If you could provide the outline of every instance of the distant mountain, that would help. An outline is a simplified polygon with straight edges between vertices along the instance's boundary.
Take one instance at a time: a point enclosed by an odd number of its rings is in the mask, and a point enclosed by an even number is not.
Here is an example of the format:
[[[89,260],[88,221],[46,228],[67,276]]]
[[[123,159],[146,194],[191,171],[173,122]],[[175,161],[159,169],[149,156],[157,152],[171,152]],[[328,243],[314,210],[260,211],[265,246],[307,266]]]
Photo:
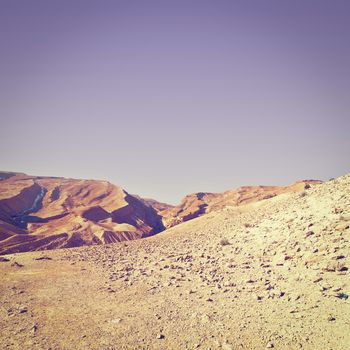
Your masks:
[[[220,193],[215,193],[201,192],[188,195],[182,200],[180,204],[174,207],[166,209],[160,212],[163,217],[163,222],[166,227],[171,227],[185,221],[191,220],[204,214],[222,209],[226,207],[235,207],[271,198],[281,194],[301,191],[313,185],[322,183],[321,181],[315,180],[303,180],[287,186],[245,186]]]
[[[156,234],[164,229],[161,216],[153,208],[137,198],[129,194],[121,188],[104,181],[86,180],[46,177],[30,176],[18,173],[7,173],[1,172],[0,178],[0,253],[6,253],[80,246],[110,243],[147,237]]]
[[[148,206],[153,207],[157,212],[161,214],[163,211],[168,210],[172,208],[174,208],[174,206],[166,203],[160,202],[154,199],[150,198],[143,198],[137,195],[132,195],[135,197],[142,201],[142,202]]]

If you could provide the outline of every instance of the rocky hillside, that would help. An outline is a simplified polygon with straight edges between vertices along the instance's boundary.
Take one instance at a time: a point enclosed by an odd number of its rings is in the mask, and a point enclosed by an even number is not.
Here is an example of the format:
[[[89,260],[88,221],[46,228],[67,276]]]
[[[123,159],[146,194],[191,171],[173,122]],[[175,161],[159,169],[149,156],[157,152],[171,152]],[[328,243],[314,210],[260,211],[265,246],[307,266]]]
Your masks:
[[[145,239],[115,244],[0,256],[1,295],[0,324],[0,349],[106,349],[221,349],[225,350],[244,349],[312,350],[317,349],[348,350],[350,342],[350,195],[350,174],[297,193],[287,193],[265,200],[236,207],[227,207],[178,225],[161,233]]]
[[[150,236],[163,230],[161,218],[151,206],[146,205],[141,201],[120,188],[105,181],[80,180],[46,177],[35,177],[22,174],[2,173],[0,184],[0,254],[35,250],[71,247],[117,242]]]
[[[321,183],[321,181],[313,180],[303,180],[287,186],[245,186],[220,193],[210,193],[204,192],[191,194],[185,197],[179,205],[169,208],[164,208],[159,212],[163,217],[163,222],[166,227],[172,227],[182,222],[187,221],[205,214],[222,209],[226,207],[235,207],[271,198],[284,193],[290,193],[299,192],[312,186]]]

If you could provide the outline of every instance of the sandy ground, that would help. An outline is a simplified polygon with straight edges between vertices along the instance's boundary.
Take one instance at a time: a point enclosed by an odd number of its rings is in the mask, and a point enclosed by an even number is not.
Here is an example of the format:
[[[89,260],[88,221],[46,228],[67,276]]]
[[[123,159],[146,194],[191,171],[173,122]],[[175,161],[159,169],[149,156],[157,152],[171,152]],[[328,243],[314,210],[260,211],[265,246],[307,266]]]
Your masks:
[[[350,245],[350,176],[348,175],[297,194],[288,194],[240,208],[228,208],[179,225],[156,236],[142,240],[109,245],[17,254],[5,256],[9,261],[0,261],[0,349],[225,349],[350,349],[350,296],[349,261]]]

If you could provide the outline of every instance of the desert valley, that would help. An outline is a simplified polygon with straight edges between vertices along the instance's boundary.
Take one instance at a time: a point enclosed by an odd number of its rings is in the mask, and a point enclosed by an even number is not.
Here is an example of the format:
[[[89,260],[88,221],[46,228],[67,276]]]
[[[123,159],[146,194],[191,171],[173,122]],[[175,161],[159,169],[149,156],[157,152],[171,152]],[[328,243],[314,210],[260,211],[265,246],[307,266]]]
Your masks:
[[[345,350],[350,347],[350,282],[349,275],[350,257],[350,174],[324,182],[312,180],[299,181],[287,186],[246,186],[220,193],[197,193],[186,196],[179,205],[174,206],[130,194],[121,188],[105,181],[85,180],[32,176],[19,173],[1,173],[0,188],[0,297],[1,301],[0,344],[1,349],[223,349],[322,349]]]
[[[350,350],[350,65],[350,0],[241,1],[237,0],[102,0],[1,0],[0,9],[0,350]]]

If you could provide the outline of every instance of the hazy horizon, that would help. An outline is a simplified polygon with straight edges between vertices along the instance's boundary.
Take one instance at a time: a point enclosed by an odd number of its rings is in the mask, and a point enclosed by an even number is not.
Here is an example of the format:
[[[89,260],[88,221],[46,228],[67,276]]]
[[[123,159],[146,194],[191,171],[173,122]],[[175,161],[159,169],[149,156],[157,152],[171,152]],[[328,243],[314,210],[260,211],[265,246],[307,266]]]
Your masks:
[[[196,192],[218,192],[244,185],[282,185],[305,179],[325,180],[350,172],[349,154],[350,148],[350,67],[350,3],[346,1],[211,1],[35,1],[2,1],[0,5],[0,119],[0,170],[23,172],[30,174],[106,180],[121,186],[130,193],[177,205],[186,194]]]

